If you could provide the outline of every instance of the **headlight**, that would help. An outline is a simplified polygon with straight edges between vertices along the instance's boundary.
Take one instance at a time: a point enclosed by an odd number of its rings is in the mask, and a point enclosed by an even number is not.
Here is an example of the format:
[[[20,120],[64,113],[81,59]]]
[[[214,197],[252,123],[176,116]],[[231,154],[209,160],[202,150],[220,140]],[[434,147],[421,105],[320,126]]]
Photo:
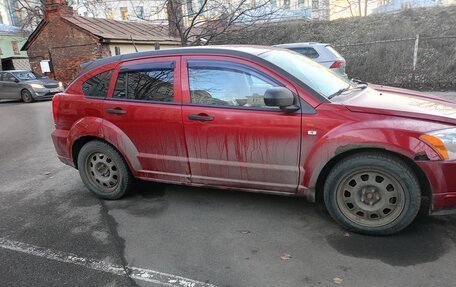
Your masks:
[[[37,89],[42,89],[45,87],[41,84],[31,84],[32,88]]]
[[[433,147],[440,155],[443,159],[447,159],[452,160],[456,159],[456,128],[452,128],[448,129],[440,130],[424,134],[420,138]]]
[[[63,88],[63,83],[61,82],[59,82],[59,87],[62,88]]]

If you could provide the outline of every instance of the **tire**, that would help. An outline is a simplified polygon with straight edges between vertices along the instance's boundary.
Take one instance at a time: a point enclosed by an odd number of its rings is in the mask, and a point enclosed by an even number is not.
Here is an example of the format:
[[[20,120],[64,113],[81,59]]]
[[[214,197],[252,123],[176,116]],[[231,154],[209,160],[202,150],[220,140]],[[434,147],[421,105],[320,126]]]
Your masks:
[[[104,142],[95,140],[87,143],[81,148],[77,159],[80,176],[86,187],[98,197],[103,199],[114,200],[122,197],[131,189],[134,179],[123,157],[111,146]]]
[[[27,103],[31,103],[35,101],[30,91],[26,90],[22,90],[21,93],[21,97],[23,101],[23,102]]]
[[[396,233],[408,226],[415,218],[420,208],[421,200],[421,192],[419,182],[413,170],[400,159],[394,156],[378,152],[366,152],[350,156],[337,163],[329,173],[324,186],[324,202],[329,213],[340,225],[349,230],[365,234],[378,235],[387,235]]]

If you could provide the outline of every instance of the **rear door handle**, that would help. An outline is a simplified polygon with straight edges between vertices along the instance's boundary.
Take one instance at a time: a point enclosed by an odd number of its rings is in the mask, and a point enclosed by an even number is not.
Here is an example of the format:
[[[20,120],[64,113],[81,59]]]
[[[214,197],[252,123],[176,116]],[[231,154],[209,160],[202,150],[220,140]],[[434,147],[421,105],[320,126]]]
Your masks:
[[[204,113],[199,113],[201,114],[190,114],[188,115],[188,119],[198,121],[213,121],[214,119],[214,117],[212,116],[210,116]]]
[[[107,112],[111,114],[117,114],[119,115],[128,113],[127,112],[127,111],[120,108],[110,108],[112,109],[107,109]]]

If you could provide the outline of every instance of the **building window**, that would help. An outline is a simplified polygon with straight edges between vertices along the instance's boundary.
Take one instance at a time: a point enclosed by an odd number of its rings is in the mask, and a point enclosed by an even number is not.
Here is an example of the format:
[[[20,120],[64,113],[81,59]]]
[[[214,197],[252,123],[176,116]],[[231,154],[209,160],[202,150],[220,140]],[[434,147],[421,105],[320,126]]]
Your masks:
[[[110,7],[106,8],[106,18],[111,20],[114,19],[114,14],[112,8],[108,8]]]
[[[144,19],[144,7],[142,6],[136,6],[135,9],[136,17],[142,19]]]
[[[120,8],[121,19],[125,21],[128,20],[129,20],[129,16],[128,9],[127,7],[120,7],[119,10]]]
[[[15,55],[20,55],[20,51],[19,49],[18,42],[16,41],[11,41],[13,51]]]
[[[113,98],[133,100],[163,102],[174,102],[174,76],[173,78],[174,73],[173,69],[163,68],[161,69],[155,69],[147,71],[141,71],[123,72],[119,74],[116,84]]]
[[[284,7],[285,9],[289,9],[290,7],[290,0],[284,0],[283,4],[284,2]]]
[[[105,98],[107,95],[113,71],[114,70],[111,70],[104,72],[97,75],[89,79],[82,85],[82,89],[85,95],[86,96],[90,97],[94,97]]]
[[[188,0],[186,1],[187,7],[187,12],[188,16],[190,16],[194,14],[193,7],[193,0]]]

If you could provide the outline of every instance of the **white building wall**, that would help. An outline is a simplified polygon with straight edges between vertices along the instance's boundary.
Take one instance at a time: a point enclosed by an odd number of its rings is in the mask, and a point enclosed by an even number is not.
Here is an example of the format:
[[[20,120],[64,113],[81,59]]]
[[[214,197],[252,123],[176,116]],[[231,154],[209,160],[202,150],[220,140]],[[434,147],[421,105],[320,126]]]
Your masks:
[[[0,24],[11,25],[11,24],[8,13],[7,8],[7,4],[5,0],[0,0]]]

